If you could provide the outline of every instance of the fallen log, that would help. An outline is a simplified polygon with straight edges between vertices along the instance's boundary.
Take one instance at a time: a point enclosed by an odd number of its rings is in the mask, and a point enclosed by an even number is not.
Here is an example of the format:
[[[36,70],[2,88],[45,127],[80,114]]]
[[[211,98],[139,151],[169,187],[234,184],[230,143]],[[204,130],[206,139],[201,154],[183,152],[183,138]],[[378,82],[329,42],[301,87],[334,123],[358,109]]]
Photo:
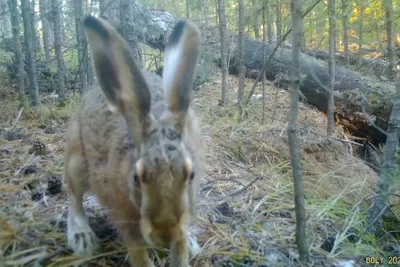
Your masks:
[[[351,133],[360,137],[367,137],[375,144],[385,142],[386,138],[384,131],[387,127],[387,123],[390,113],[392,105],[392,100],[395,94],[395,89],[394,85],[387,83],[377,82],[356,72],[347,69],[343,67],[336,66],[335,101],[335,115],[339,122],[345,120],[353,126],[348,128]],[[328,64],[323,61],[307,55],[303,53],[300,57],[301,81],[300,90],[310,103],[326,114],[328,95],[329,75]],[[272,81],[279,80],[279,84],[284,87],[288,88],[290,82],[289,75],[291,63],[291,49],[280,48],[266,68],[266,75],[267,79]],[[245,44],[245,62],[246,67],[251,69],[262,70],[264,66],[262,59],[263,47],[264,45],[262,41],[251,39],[246,39]],[[231,66],[231,73],[236,74],[238,67],[237,52],[235,48],[230,64]],[[265,44],[265,55],[267,59],[272,52],[274,46]]]
[[[387,80],[388,70],[388,62],[382,58],[378,57],[366,57],[364,56],[360,59],[358,55],[351,54],[349,57],[349,61],[350,65],[358,66],[357,69],[358,71],[365,72],[372,75],[380,80]],[[329,61],[329,54],[327,51],[319,50],[312,50],[308,49],[304,51],[304,53],[311,56],[324,61]],[[339,52],[335,52],[335,59],[337,64],[344,66],[346,65],[346,59],[344,54]],[[287,48],[291,47],[284,47]]]
[[[356,136],[366,137],[375,144],[385,143],[386,138],[384,131],[387,127],[387,123],[392,105],[392,99],[395,93],[395,87],[389,83],[378,82],[342,67],[336,67],[335,114],[338,122],[347,124],[349,132]],[[326,113],[327,106],[329,77],[328,63],[303,53],[300,58],[301,80],[300,90],[310,104]],[[163,51],[165,47],[166,37],[171,31],[178,18],[165,11],[148,9],[144,5],[136,4],[138,11],[135,21],[141,28],[140,41],[158,50]],[[279,86],[288,88],[289,82],[289,74],[291,63],[291,49],[280,48],[274,56],[266,68],[266,76],[268,80],[273,81],[279,80]],[[214,68],[220,60],[219,49],[219,35],[216,27],[201,27],[203,48],[201,55],[200,63]],[[265,44],[260,40],[245,38],[245,64],[248,69],[261,71],[264,65],[262,61],[263,46],[266,59],[274,50],[274,44]],[[238,56],[236,36],[229,32],[228,37],[231,52],[230,65],[230,74],[238,74]]]

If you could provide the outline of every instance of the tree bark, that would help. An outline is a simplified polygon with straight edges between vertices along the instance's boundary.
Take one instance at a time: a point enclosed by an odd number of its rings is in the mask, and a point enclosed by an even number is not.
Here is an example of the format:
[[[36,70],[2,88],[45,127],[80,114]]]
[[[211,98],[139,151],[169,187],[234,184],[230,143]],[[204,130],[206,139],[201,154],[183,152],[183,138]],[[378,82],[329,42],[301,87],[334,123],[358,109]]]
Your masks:
[[[266,2],[265,0],[265,7],[266,17],[267,29],[268,43],[271,44],[272,44],[273,39],[273,35],[272,24],[273,22],[271,18],[271,10],[270,6],[271,0],[267,0]],[[265,30],[265,29],[266,28],[262,29]]]
[[[1,32],[2,38],[11,38],[13,37],[12,26],[11,22],[6,15],[7,13],[7,1],[3,1],[5,0],[1,1],[0,2],[0,8],[2,14],[1,19],[1,28],[2,28]],[[10,8],[8,11],[11,13]]]
[[[18,5],[17,0],[8,0],[9,7],[12,27],[13,37],[15,45],[17,65],[18,65],[18,88],[20,96],[21,105],[25,105],[26,104],[25,81],[24,83],[25,77],[25,73],[24,66],[25,66],[23,57],[22,48],[20,37],[20,15],[18,11]]]
[[[62,43],[66,43],[67,41],[67,29],[66,31],[67,26],[66,21],[68,18],[68,16],[65,16],[64,12],[61,4],[60,9],[60,13],[61,29],[60,28],[61,35],[61,39]]]
[[[88,60],[88,56],[87,45],[85,47],[85,39],[83,26],[82,22],[83,18],[83,4],[82,0],[74,0],[75,23],[76,31],[77,46],[78,54],[78,60],[79,67],[78,65],[79,77],[79,90],[81,94],[87,91],[88,84],[87,83],[87,74],[85,73],[87,69]]]
[[[296,220],[296,242],[299,252],[300,260],[303,264],[307,263],[309,258],[308,249],[308,245],[306,233],[306,214],[304,196],[304,191],[302,175],[302,169],[300,159],[300,154],[299,143],[296,131],[297,129],[298,106],[300,86],[300,63],[301,41],[302,37],[301,30],[301,21],[302,17],[301,8],[301,0],[291,0],[292,24],[292,44],[291,63],[292,67],[290,73],[290,107],[288,119],[288,134],[290,154],[294,186],[294,197]]]
[[[350,64],[349,54],[349,50],[348,31],[348,5],[347,0],[342,0],[342,20],[343,34],[343,38],[344,54],[346,62],[346,66]]]
[[[378,58],[371,58],[363,57],[361,60],[361,65],[359,71],[365,69],[374,76],[380,79],[382,75],[387,75],[387,63],[385,60]],[[336,63],[340,65],[352,65],[356,66],[360,64],[360,59],[358,55],[348,55],[347,60],[344,54],[337,52],[336,51],[335,56]],[[310,50],[306,49],[304,53],[311,56],[329,62],[329,52],[321,50]]]
[[[59,1],[57,0],[52,0],[52,12],[54,24],[54,32],[55,40],[54,42],[57,61],[58,67],[57,87],[57,91],[60,100],[64,100],[66,96],[65,84],[64,80],[65,74],[65,69],[64,60],[61,47],[61,24],[59,10]]]
[[[395,154],[399,146],[400,132],[400,71],[398,71],[396,85],[396,95],[394,99],[394,102],[388,124],[386,145],[385,146],[383,154],[383,163],[380,170],[378,182],[375,193],[376,193],[371,206],[368,210],[367,217],[368,227],[367,229],[370,233],[375,234],[380,218],[384,215],[383,211],[388,210],[387,208],[389,204],[388,202],[390,182],[396,174]]]
[[[140,68],[143,68],[143,61],[141,51],[139,46],[138,37],[137,37],[139,30],[132,27],[132,20],[135,16],[132,13],[134,7],[131,0],[120,0],[120,32],[122,36],[128,43],[134,58],[138,64]]]
[[[39,0],[40,15],[40,19],[42,24],[42,29],[43,33],[42,33],[44,53],[45,55],[45,60],[48,61],[50,60],[50,40],[49,42],[50,34],[49,15],[48,13],[49,11],[47,7],[49,3],[46,3],[46,0]]]
[[[30,25],[32,29],[31,30],[33,38],[34,56],[36,60],[37,57],[37,53],[40,53],[41,51],[41,44],[39,35],[37,29],[37,23],[35,15],[35,12],[36,0],[31,0],[31,14],[30,16],[31,20],[31,24]]]
[[[238,21],[239,29],[238,47],[239,69],[239,80],[238,97],[238,101],[239,107],[241,107],[243,100],[244,89],[244,85],[245,81],[244,80],[245,76],[244,75],[245,71],[244,60],[244,0],[239,0],[239,23]]]
[[[314,30],[315,30],[314,27],[314,17],[313,12],[312,12],[309,17],[308,19],[308,23],[310,31],[310,34],[309,43],[312,48],[314,44],[314,37],[315,39]]]
[[[209,4],[208,0],[202,0],[202,5],[203,5],[202,9],[203,13],[204,21],[205,26],[208,26],[210,24],[210,20],[209,15],[210,17],[209,10],[208,4]]]
[[[363,22],[364,14],[364,8],[363,4],[358,3],[358,9],[360,13],[358,21],[358,46],[359,52],[358,50],[359,58],[359,66],[363,65],[362,64],[363,52],[363,26],[364,20]]]
[[[259,30],[258,15],[259,10],[258,9],[257,0],[252,0],[252,11],[254,18],[254,30],[255,38],[258,39],[260,38]]]
[[[386,23],[387,48],[387,55],[389,64],[388,65],[388,71],[391,81],[394,77],[395,54],[395,52],[394,54],[395,48],[394,42],[395,34],[394,36],[393,17],[393,4],[392,0],[384,0],[384,4]]]
[[[306,47],[306,41],[304,27],[304,20],[302,17],[301,22],[301,26],[300,24],[301,30],[301,48],[300,48],[302,52],[305,51]]]
[[[335,53],[336,49],[335,26],[335,0],[328,0],[329,26],[329,63],[330,89],[328,98],[327,117],[327,136],[332,136],[334,129],[334,99],[335,77]]]
[[[191,0],[187,0],[185,1],[186,7],[186,18],[189,18],[190,14],[190,8],[189,1]]]
[[[226,32],[227,30],[225,14],[225,1],[223,0],[218,0],[218,13],[219,23],[220,45],[221,64],[222,74],[221,97],[221,105],[226,105],[229,101],[227,95],[227,88],[228,68],[228,63],[227,52],[228,54],[226,43]]]
[[[38,84],[36,72],[36,61],[34,47],[35,38],[33,32],[32,20],[33,14],[32,7],[29,2],[29,0],[21,0],[22,18],[23,16],[24,33],[25,55],[27,64],[29,84],[30,84],[29,93],[32,106],[39,107],[40,105],[40,100],[38,88]]]
[[[266,18],[266,10],[268,10],[267,2],[269,1],[265,0],[264,1],[264,6],[262,12],[262,17],[263,37],[263,50],[264,52],[265,51],[266,39],[267,34],[266,29],[266,23],[267,25]],[[265,120],[265,72],[262,79],[262,110],[261,123],[264,124]],[[262,53],[263,56],[262,59],[263,62],[265,62],[265,52]]]
[[[281,15],[281,9],[280,0],[276,0],[275,10],[276,16],[276,27],[277,31],[276,35],[277,42],[280,42],[282,34],[282,30]]]

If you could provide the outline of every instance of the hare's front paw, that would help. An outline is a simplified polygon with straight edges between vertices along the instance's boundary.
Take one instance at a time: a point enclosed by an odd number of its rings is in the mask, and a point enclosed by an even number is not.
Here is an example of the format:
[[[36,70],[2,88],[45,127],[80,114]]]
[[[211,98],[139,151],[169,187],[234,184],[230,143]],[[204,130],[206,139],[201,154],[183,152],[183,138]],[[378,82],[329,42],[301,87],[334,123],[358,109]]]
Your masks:
[[[73,250],[75,254],[81,255],[85,257],[89,257],[96,253],[99,249],[96,235],[93,231],[79,231],[81,232],[72,233],[68,233],[68,244]]]
[[[202,249],[199,244],[198,245],[197,239],[195,234],[189,231],[187,239],[187,243],[189,255],[192,258],[197,256],[202,250]]]
[[[89,257],[99,251],[98,239],[93,231],[90,227],[88,223],[83,218],[75,217],[70,219],[68,226],[68,234],[67,232],[68,240],[68,245],[71,247],[75,254],[81,255],[85,257]]]

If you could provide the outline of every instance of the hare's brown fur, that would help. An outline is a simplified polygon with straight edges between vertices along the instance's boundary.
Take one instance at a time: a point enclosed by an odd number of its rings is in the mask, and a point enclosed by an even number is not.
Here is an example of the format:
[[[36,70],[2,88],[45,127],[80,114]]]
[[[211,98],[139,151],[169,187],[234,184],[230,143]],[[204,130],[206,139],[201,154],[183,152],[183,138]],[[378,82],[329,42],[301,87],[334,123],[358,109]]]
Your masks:
[[[126,45],[113,28],[105,21],[90,17],[93,28],[89,40],[100,86],[96,86],[86,94],[78,111],[72,116],[67,135],[67,143],[65,163],[65,179],[71,195],[70,211],[68,221],[68,242],[75,252],[89,257],[98,247],[96,237],[89,225],[82,206],[83,194],[87,191],[93,192],[108,210],[111,220],[127,243],[131,261],[136,266],[153,266],[146,252],[146,247],[170,246],[171,250],[171,266],[189,266],[188,258],[187,233],[190,220],[195,214],[195,206],[199,180],[205,159],[205,146],[197,118],[190,107],[191,73],[187,75],[189,81],[183,89],[176,85],[185,82],[185,77],[180,77],[197,63],[196,57],[185,63],[180,58],[175,65],[171,59],[171,67],[176,67],[176,72],[182,72],[172,78],[171,89],[166,90],[160,77],[154,73],[138,71],[137,66],[129,66],[129,60],[123,59],[121,51],[112,46],[124,49]],[[195,25],[185,23],[183,32],[175,31],[181,46],[181,52],[188,48],[191,36],[197,38]],[[145,113],[149,102],[143,88],[138,88],[143,84],[140,77],[144,77],[151,98],[150,114]],[[111,77],[102,77],[100,68],[115,68],[106,73]],[[96,50],[95,38],[104,41],[104,47]],[[111,55],[104,55],[102,49],[109,49]],[[125,78],[133,78],[132,86]],[[110,66],[95,65],[101,62]],[[110,62],[100,61],[110,59]]]

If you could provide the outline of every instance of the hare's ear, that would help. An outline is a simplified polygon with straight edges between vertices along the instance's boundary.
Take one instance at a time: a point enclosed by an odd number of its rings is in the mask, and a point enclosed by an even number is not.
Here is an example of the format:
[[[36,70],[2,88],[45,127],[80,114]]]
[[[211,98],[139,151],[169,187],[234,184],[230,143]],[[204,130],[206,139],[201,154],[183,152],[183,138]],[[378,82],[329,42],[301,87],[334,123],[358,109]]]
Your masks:
[[[191,102],[192,90],[196,66],[198,62],[200,51],[200,32],[197,26],[188,20],[180,20],[174,27],[168,41],[165,53],[163,72],[163,85],[168,105],[169,111],[173,113],[179,113],[184,116],[178,116],[183,120]]]
[[[151,102],[151,97],[147,83],[140,69],[134,60],[129,50],[128,45],[114,28],[104,19],[91,16],[87,16],[83,22],[87,32],[89,45],[92,55],[93,66],[101,88],[105,95],[111,108],[121,113],[127,121],[128,127],[133,128],[132,120],[138,121],[142,123],[142,130],[134,129],[133,138],[138,142],[148,126],[151,118],[150,112]]]

